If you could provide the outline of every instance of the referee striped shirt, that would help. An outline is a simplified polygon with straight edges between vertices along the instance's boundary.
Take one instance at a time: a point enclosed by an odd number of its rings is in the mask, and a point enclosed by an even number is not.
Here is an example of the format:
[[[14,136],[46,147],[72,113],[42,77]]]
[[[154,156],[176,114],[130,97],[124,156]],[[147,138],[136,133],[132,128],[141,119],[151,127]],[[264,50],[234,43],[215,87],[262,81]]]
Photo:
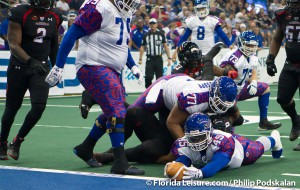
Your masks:
[[[143,36],[142,45],[143,46],[146,48],[146,55],[149,56],[161,56],[162,54],[162,52],[163,44],[166,43],[166,38],[164,34],[164,33],[157,29],[155,32],[152,32],[151,30]]]

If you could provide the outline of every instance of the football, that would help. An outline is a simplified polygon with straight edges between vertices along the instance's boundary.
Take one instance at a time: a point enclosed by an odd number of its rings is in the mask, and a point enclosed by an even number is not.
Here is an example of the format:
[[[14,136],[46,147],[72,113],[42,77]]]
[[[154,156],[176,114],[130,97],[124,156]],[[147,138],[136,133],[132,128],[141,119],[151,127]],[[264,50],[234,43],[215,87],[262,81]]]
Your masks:
[[[171,179],[174,180],[181,181],[183,176],[183,172],[185,171],[184,166],[184,164],[179,162],[172,162],[166,166],[166,176]]]

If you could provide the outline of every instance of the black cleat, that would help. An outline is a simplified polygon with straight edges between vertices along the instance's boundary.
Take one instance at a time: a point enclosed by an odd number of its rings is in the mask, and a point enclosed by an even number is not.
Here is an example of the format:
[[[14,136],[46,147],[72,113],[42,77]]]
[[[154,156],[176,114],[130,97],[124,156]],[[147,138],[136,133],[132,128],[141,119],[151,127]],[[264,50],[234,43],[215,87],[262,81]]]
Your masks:
[[[280,122],[274,123],[269,122],[267,119],[264,119],[263,121],[259,123],[259,125],[258,130],[260,131],[273,130],[278,128],[281,127],[281,123]]]
[[[20,137],[17,141],[16,139],[15,141],[16,137],[13,141],[13,142],[8,143],[7,148],[8,149],[7,154],[15,160],[18,160],[19,158],[20,153],[20,149],[21,143],[25,140],[21,138]]]
[[[296,151],[300,151],[300,142],[299,144],[295,146],[293,150]]]
[[[8,160],[7,149],[7,141],[0,141],[0,160]]]
[[[290,141],[294,141],[295,140],[299,137],[300,133],[300,115],[297,115],[295,119],[292,120],[292,127],[289,137]]]
[[[129,165],[127,159],[125,155],[124,149],[123,145],[122,147],[114,148],[112,148],[114,157],[114,159],[112,167],[110,171],[110,173],[115,174],[134,175],[144,175],[145,171]]]
[[[105,153],[94,153],[93,155],[94,159],[96,159],[99,163],[106,164],[113,161],[114,159],[113,153],[109,153],[103,152]]]
[[[88,117],[88,113],[89,113],[91,107],[95,104],[97,104],[94,100],[92,96],[85,90],[84,92],[83,90],[81,102],[79,106],[80,111],[82,118],[86,119]]]
[[[102,164],[98,162],[94,157],[93,159],[93,151],[87,146],[83,144],[81,144],[77,146],[73,149],[73,151],[75,154],[76,155],[88,164],[89,166],[94,167],[99,167],[103,166]]]

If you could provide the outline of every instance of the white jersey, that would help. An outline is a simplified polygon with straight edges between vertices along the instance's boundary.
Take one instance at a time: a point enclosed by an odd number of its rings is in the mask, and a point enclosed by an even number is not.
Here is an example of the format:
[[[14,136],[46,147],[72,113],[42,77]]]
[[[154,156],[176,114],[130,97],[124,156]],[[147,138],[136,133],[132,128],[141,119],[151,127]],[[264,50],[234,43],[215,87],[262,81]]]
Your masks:
[[[111,68],[119,72],[123,69],[127,61],[128,53],[128,47],[127,42],[130,37],[130,24],[131,18],[122,18],[124,17],[112,3],[108,0],[94,0],[96,1],[85,0],[81,8],[81,13],[76,20],[75,23],[83,28],[83,29],[88,35],[81,38],[79,42],[79,45],[76,62],[76,69],[78,70],[84,65],[93,65],[98,66],[103,65]],[[89,11],[92,9],[94,11]]]
[[[209,105],[208,104],[208,100],[209,88],[212,82],[213,81],[204,81],[194,80],[193,78],[186,76],[175,77],[170,79],[164,83],[163,88],[163,97],[165,105],[170,111],[178,101],[179,107],[184,111],[190,114],[207,110]]]
[[[230,134],[219,130],[213,130],[212,139],[206,150],[207,151],[194,151],[188,146],[188,142],[185,136],[176,140],[171,149],[172,154],[177,158],[183,155],[187,156],[191,160],[191,164],[194,165],[203,166],[209,163],[212,159],[213,155],[217,152],[221,152],[230,156],[230,160],[227,166],[231,169],[240,167],[243,161],[244,157],[244,149],[241,143]]]
[[[197,44],[200,50],[202,50],[202,54],[207,54],[215,44],[215,39],[214,34],[215,28],[216,26],[221,24],[218,18],[213,16],[208,16],[203,19],[205,20],[200,20],[198,16],[194,15],[189,17],[185,20],[185,21],[189,29],[192,30],[191,39],[191,41]]]
[[[258,63],[258,59],[257,57],[253,55],[248,58],[242,54],[242,53],[239,49],[235,49],[228,52],[220,61],[220,67],[222,67],[222,68],[229,64],[236,68],[238,72],[238,77],[235,79],[234,80],[237,85],[239,93],[244,86],[246,81],[248,81],[250,77],[251,79],[253,69],[256,69]]]

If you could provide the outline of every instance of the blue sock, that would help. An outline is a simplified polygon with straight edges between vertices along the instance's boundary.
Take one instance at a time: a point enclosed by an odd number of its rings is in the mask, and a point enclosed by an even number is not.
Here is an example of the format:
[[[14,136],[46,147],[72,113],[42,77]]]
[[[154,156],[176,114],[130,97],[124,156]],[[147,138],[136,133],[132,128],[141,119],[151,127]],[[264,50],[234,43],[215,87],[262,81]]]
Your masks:
[[[270,139],[271,145],[271,150],[275,145],[275,139],[273,137],[269,136],[268,137],[269,141]]]
[[[113,132],[109,134],[111,142],[113,148],[117,148],[123,146],[124,146],[124,133],[120,132]],[[116,124],[115,128],[124,128],[124,124]]]
[[[105,116],[103,115],[105,114],[101,114],[97,119],[99,124],[100,124],[105,128],[103,129],[99,128],[96,124],[96,122],[94,125],[89,134],[89,138],[90,137],[96,141],[100,140],[98,139],[100,138],[104,135],[106,131],[105,132],[106,121],[107,121]]]
[[[262,120],[267,118],[267,114],[268,110],[269,100],[270,92],[267,93],[261,96],[259,96],[258,101],[260,112],[260,121],[262,121]]]

